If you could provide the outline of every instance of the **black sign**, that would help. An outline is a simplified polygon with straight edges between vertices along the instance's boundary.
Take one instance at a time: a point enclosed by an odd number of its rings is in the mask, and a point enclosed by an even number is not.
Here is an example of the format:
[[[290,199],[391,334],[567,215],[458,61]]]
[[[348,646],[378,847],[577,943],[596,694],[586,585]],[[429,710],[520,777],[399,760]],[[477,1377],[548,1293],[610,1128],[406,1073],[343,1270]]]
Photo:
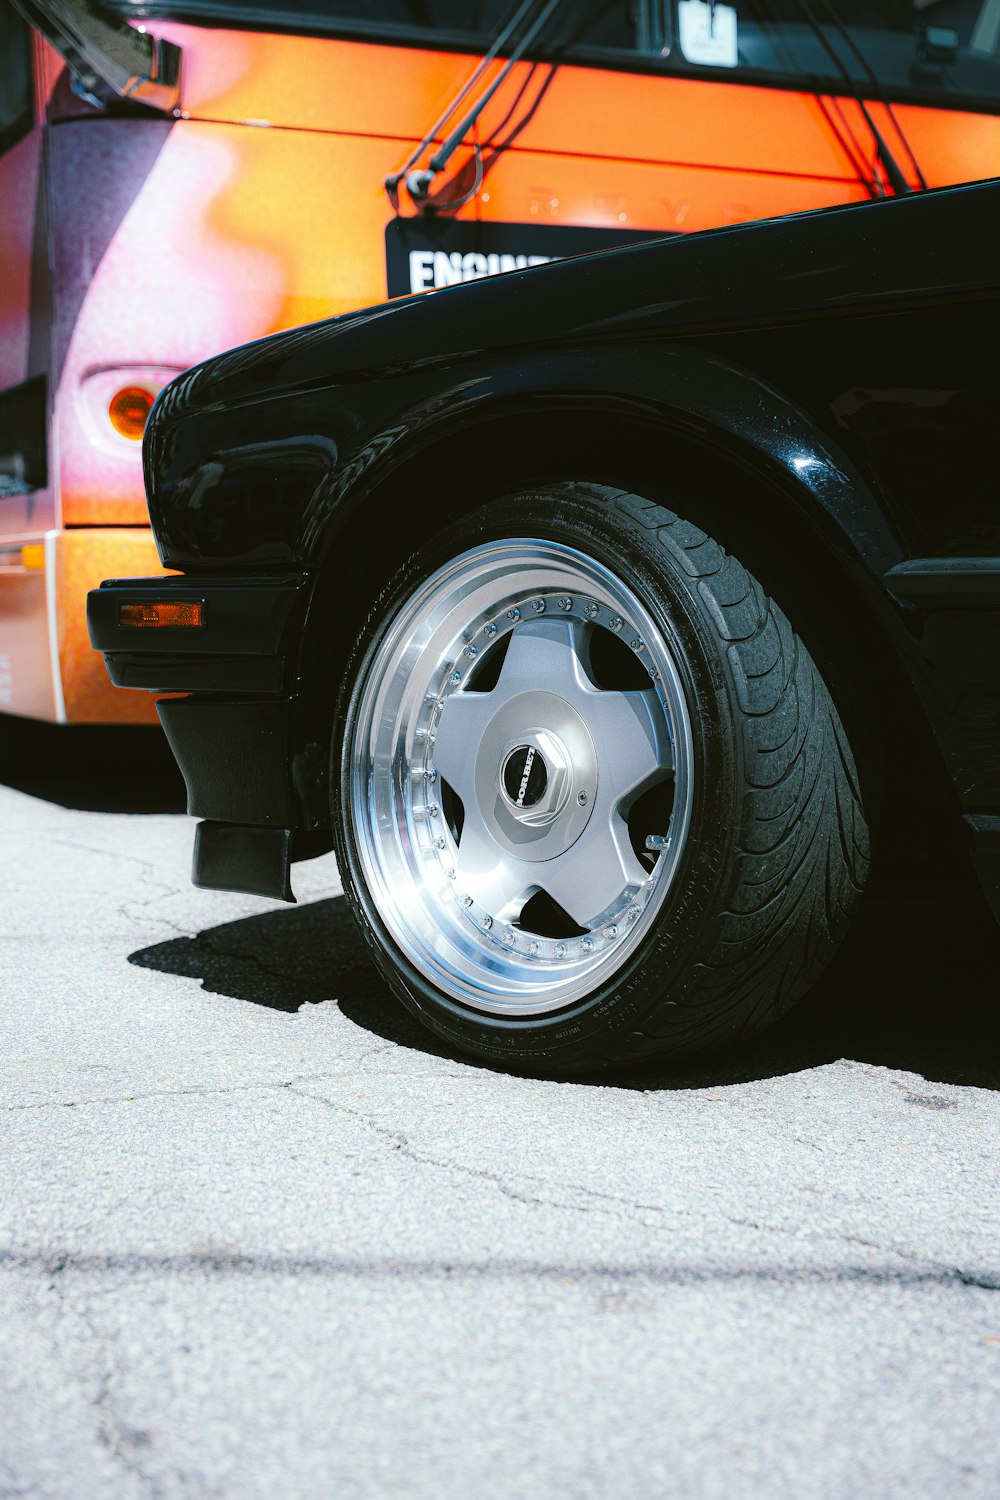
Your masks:
[[[663,232],[555,225],[440,220],[425,218],[394,218],[386,227],[387,286],[389,298],[469,281],[586,252],[609,249],[661,237]]]

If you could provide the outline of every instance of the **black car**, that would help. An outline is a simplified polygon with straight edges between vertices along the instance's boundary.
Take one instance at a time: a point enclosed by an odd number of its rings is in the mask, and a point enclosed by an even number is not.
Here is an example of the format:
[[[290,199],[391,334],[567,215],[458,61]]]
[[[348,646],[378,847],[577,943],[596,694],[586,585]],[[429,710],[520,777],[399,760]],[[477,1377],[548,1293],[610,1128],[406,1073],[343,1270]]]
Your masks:
[[[1000,917],[1000,507],[996,445],[1000,335],[1000,183],[986,183],[643,244],[392,303],[227,352],[174,380],[157,402],[144,445],[150,514],[164,563],[182,576],[107,582],[89,595],[90,632],[116,684],[168,694],[158,712],[186,779],[196,830],[194,882],[291,900],[290,863],[335,847],[348,900],[388,984],[431,1029],[465,1051],[527,1069],[577,1071],[736,1040],[772,1021],[812,986],[844,938],[865,886],[872,851],[886,859],[961,833]]]

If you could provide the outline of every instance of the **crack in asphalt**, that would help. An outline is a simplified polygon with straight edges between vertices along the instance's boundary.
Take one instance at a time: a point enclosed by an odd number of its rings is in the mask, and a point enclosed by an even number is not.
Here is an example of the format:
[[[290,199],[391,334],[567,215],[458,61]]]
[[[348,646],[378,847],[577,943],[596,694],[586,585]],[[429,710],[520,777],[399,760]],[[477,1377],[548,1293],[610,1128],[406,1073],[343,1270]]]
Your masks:
[[[85,1305],[72,1300],[66,1274],[76,1269],[73,1258],[65,1251],[48,1257],[43,1272],[56,1303],[57,1318],[54,1336],[60,1341],[69,1341],[74,1349],[69,1365],[84,1404],[94,1415],[94,1436],[99,1446],[125,1475],[138,1480],[151,1500],[164,1500],[162,1492],[142,1468],[132,1451],[133,1442],[141,1435],[131,1433],[115,1416],[112,1398],[113,1381],[118,1370],[112,1342],[97,1329]],[[10,1260],[8,1253],[0,1252],[0,1264]]]
[[[562,1208],[579,1212],[607,1212],[613,1216],[616,1207],[635,1210],[630,1218],[642,1213],[666,1214],[668,1210],[657,1204],[644,1204],[639,1201],[601,1192],[572,1183],[559,1185],[565,1190],[583,1195],[609,1206],[605,1209],[596,1205],[591,1208],[549,1197],[545,1198],[518,1189],[502,1174],[466,1165],[450,1159],[420,1152],[403,1133],[378,1123],[370,1115],[291,1083],[287,1087],[289,1092],[308,1099],[334,1112],[356,1120],[370,1130],[387,1146],[417,1164],[451,1172],[490,1184],[506,1197],[529,1206]],[[528,1175],[524,1180],[550,1188],[558,1186],[545,1179]]]
[[[145,1471],[136,1454],[136,1448],[149,1441],[148,1434],[128,1428],[116,1413],[114,1401],[114,1382],[116,1378],[124,1379],[125,1373],[117,1359],[113,1340],[100,1333],[85,1305],[78,1309],[79,1317],[91,1336],[98,1369],[98,1390],[89,1402],[95,1414],[97,1441],[112,1460],[125,1474],[138,1480],[151,1500],[164,1500],[164,1492],[153,1478]],[[65,1274],[68,1259],[60,1269]]]
[[[291,1079],[254,1080],[222,1087],[198,1085],[177,1089],[152,1090],[126,1095],[96,1096],[74,1100],[47,1100],[36,1103],[0,1106],[0,1112],[19,1112],[144,1102],[157,1099],[199,1096],[208,1097],[255,1092],[271,1092],[285,1090],[298,1083],[314,1083],[334,1080],[339,1076],[336,1072],[305,1075]],[[319,1098],[306,1093],[303,1097]]]
[[[585,1214],[599,1213],[618,1221],[629,1221],[675,1233],[679,1227],[662,1221],[669,1216],[687,1221],[710,1218],[707,1214],[698,1214],[691,1208],[678,1208],[602,1192],[574,1183],[556,1183],[539,1177],[529,1177],[524,1180],[551,1190],[548,1197],[520,1190],[503,1175],[417,1150],[407,1136],[372,1119],[370,1115],[290,1084],[289,1091],[311,1099],[334,1111],[358,1120],[368,1128],[387,1146],[417,1164],[455,1173],[493,1186],[505,1197],[532,1207],[547,1207]],[[899,1249],[847,1233],[832,1231],[843,1243],[909,1261],[925,1263],[940,1272],[962,1277],[969,1273],[946,1267],[919,1252]],[[722,1213],[720,1218],[734,1227],[781,1236],[802,1237],[801,1230]],[[582,1195],[588,1202],[567,1201],[553,1196],[553,1190]],[[804,1237],[812,1242],[829,1239],[831,1232],[828,1227],[822,1235],[811,1231]],[[991,1281],[986,1289],[1000,1289],[1000,1280],[995,1284]],[[656,1216],[656,1224],[650,1224],[650,1216]]]
[[[528,1176],[523,1180],[534,1188],[520,1187],[504,1174],[417,1149],[406,1134],[376,1121],[371,1114],[313,1092],[309,1086],[342,1079],[343,1073],[300,1074],[291,1079],[257,1080],[221,1087],[199,1085],[182,1089],[146,1091],[138,1094],[102,1096],[76,1101],[47,1101],[35,1104],[3,1106],[5,1112],[137,1103],[165,1098],[214,1097],[253,1093],[290,1093],[363,1125],[388,1149],[417,1164],[488,1185],[510,1200],[531,1208],[550,1208],[580,1214],[602,1214],[619,1222],[634,1222],[674,1233],[681,1227],[664,1221],[670,1217],[689,1221],[710,1218],[689,1207],[679,1208],[600,1191],[581,1184]],[[978,1279],[976,1274],[945,1266],[924,1254],[845,1232],[833,1232],[843,1244],[933,1268],[934,1274],[954,1277],[966,1284],[988,1290],[1000,1289],[1000,1280]],[[718,1216],[733,1227],[784,1237],[803,1238],[802,1230],[723,1213]],[[394,1044],[388,1043],[366,1050],[361,1062],[391,1050]],[[822,1233],[808,1231],[803,1237],[812,1242],[830,1239],[832,1231],[828,1225]]]
[[[141,878],[147,883],[161,886],[162,890],[176,892],[177,888],[168,886],[163,882],[156,879],[152,874],[157,868],[156,862],[137,856],[125,854],[117,850],[106,849],[58,837],[51,837],[47,840],[49,844],[91,854],[121,863],[137,865],[144,873]]]
[[[187,891],[175,886],[162,886],[160,890],[143,900],[132,897],[117,906],[118,914],[128,921],[137,925],[151,921],[163,926],[167,926],[177,937],[194,940],[197,935],[188,928],[180,926],[170,918],[155,915],[148,909],[163,900],[187,894]],[[138,916],[133,908],[143,914]]]

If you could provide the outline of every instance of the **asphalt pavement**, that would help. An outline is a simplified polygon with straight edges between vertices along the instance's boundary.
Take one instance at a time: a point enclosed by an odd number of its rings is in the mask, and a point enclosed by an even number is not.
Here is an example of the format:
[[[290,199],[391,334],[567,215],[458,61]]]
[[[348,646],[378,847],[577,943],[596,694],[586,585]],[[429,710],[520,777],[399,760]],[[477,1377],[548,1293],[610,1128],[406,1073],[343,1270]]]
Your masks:
[[[384,989],[352,928],[331,856],[296,868],[297,907],[190,887],[191,832],[176,777],[152,734],[94,737],[90,753],[33,755],[0,785],[0,1129],[0,1496],[68,1500],[373,1500],[519,1500],[611,1500],[998,1496],[1000,1492],[1000,1085],[998,933],[970,892],[926,892],[872,902],[846,952],[809,1003],[742,1055],[572,1084],[522,1079],[459,1059],[419,1028]]]

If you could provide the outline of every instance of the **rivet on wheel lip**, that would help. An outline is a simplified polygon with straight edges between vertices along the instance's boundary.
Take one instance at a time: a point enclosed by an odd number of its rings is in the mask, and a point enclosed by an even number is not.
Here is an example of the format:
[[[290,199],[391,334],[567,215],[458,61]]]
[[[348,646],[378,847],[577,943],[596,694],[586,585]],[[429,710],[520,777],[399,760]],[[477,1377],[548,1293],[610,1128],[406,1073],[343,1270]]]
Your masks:
[[[631,640],[629,644],[631,648],[638,653],[643,651],[645,647],[643,640],[637,637]]]
[[[516,941],[516,937],[513,929],[508,928],[504,934],[504,941],[509,945],[514,945]]]
[[[433,844],[434,848],[438,850],[444,850],[446,846],[446,840],[442,837],[438,837],[434,839]]]
[[[493,924],[493,918],[488,914],[484,914],[481,920],[481,924],[484,929],[489,930]]]
[[[604,936],[610,939],[617,937],[618,933],[617,925],[611,924],[604,928]]]
[[[624,621],[621,616],[615,615],[610,618],[608,622],[609,628],[613,631],[617,632],[622,628]]]
[[[540,613],[544,612],[546,608],[545,601],[539,598],[532,601],[532,610],[536,613]]]
[[[599,613],[599,607],[595,602],[591,601],[585,607],[585,614],[591,619],[595,618]]]
[[[581,948],[588,952],[593,950],[593,941],[589,938],[584,938],[581,943]]]
[[[457,670],[450,673],[450,681],[454,684],[459,684],[461,681],[461,673]]]
[[[573,601],[571,597],[567,596],[561,596],[557,601],[558,607],[562,610],[567,612],[572,610],[573,606]]]
[[[459,898],[462,906],[468,908],[473,904],[473,899],[468,893],[463,893]]]
[[[498,629],[497,625],[491,621],[485,628],[485,634],[491,638],[496,636]]]
[[[470,659],[475,658],[478,654],[478,648],[473,645],[468,645],[465,649],[465,655]]]
[[[515,608],[508,609],[506,613],[508,620],[515,622],[521,619],[521,612],[519,608],[513,607]]]
[[[539,942],[533,938],[528,945],[529,952],[536,955],[539,951]]]
[[[439,806],[435,802],[428,805],[426,810],[429,817],[434,818],[438,817],[440,812]]]
[[[423,769],[422,776],[424,782],[432,784],[437,781],[437,773],[435,769],[431,768]]]

